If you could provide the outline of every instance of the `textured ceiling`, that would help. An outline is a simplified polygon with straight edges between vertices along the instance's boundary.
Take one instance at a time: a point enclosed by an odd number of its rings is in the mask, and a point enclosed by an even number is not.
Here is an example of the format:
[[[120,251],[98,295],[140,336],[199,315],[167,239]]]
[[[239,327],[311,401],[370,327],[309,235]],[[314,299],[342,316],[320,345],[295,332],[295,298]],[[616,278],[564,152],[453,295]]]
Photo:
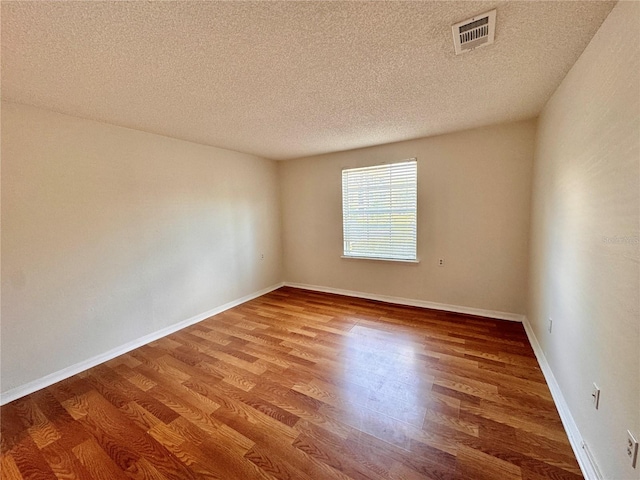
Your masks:
[[[74,115],[276,159],[285,159],[386,143],[536,116],[612,8],[613,2],[457,2],[142,2],[2,2],[2,95],[6,99]],[[455,57],[450,25],[497,6],[496,44]]]

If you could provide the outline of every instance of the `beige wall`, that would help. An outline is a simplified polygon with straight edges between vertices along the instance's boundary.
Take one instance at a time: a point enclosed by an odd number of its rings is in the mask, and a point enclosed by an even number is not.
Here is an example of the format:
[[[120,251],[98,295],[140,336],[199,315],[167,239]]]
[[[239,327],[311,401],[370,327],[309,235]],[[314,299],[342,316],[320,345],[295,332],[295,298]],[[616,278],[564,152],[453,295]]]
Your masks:
[[[636,2],[619,2],[546,106],[539,121],[533,185],[530,295],[529,318],[579,429],[606,479],[640,479],[640,465],[634,471],[625,457],[626,430],[631,429],[640,438],[640,394],[639,227],[640,87],[638,76],[640,69],[640,4]],[[602,391],[599,411],[593,408],[590,395],[593,381],[598,384]],[[546,330],[548,317],[553,318],[552,334]]]
[[[285,266],[285,281],[467,307],[520,314],[525,312],[529,230],[530,182],[536,122],[528,121],[478,129],[423,139],[284,162],[280,164]],[[418,264],[347,259],[342,259],[341,169],[397,161],[412,157],[418,158]],[[439,258],[445,259],[445,267],[436,266]]]
[[[1,387],[3,392],[26,383],[279,282],[281,278],[280,220],[277,169],[275,162],[243,154],[195,144],[10,103],[2,103],[2,353]]]

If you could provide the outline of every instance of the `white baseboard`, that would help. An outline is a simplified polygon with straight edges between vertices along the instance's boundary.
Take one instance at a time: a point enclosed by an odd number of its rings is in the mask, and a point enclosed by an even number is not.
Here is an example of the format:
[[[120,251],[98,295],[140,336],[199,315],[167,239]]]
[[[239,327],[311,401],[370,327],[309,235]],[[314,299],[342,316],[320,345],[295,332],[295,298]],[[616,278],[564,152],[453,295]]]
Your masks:
[[[451,305],[411,299],[400,297],[382,295],[346,290],[336,288],[294,283],[285,281],[284,285],[290,287],[326,293],[330,293],[390,303],[438,310],[456,313],[466,314],[511,321],[522,322],[524,316],[519,314],[481,309],[461,306]]]
[[[38,379],[14,388],[0,394],[0,406],[70,377],[107,361],[194,324],[234,307],[282,287],[284,283],[279,283],[235,300],[160,330],[144,336],[108,351]]]
[[[579,465],[586,480],[602,480],[603,478],[594,460],[587,447],[579,430],[552,370],[536,337],[528,318],[525,316],[523,319],[523,325],[529,340],[550,390],[570,443],[575,454]]]

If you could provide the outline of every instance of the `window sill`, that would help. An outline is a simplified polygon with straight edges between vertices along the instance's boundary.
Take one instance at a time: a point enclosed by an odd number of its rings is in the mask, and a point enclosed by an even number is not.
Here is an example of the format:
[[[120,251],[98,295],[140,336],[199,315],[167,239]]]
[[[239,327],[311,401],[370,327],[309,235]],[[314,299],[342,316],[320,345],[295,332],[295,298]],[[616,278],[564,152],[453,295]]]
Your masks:
[[[368,257],[354,256],[350,256],[342,255],[341,258],[345,259],[368,260],[381,261],[386,262],[390,262],[407,263],[416,264],[420,263],[420,259],[410,260],[400,259],[384,258]]]

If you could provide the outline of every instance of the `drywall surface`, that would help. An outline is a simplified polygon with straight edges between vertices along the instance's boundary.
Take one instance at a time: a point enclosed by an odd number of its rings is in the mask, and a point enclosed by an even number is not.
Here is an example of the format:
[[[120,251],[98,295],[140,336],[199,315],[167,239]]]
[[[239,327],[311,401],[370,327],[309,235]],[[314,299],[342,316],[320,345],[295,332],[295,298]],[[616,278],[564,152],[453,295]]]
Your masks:
[[[73,117],[12,103],[2,103],[2,353],[1,389],[5,392],[256,291],[281,281],[280,219],[277,166],[274,161]]]
[[[546,106],[539,120],[533,182],[530,299],[527,315],[576,422],[605,479],[640,479],[640,465],[633,471],[625,455],[626,429],[640,437],[640,354],[639,267],[640,49],[640,3],[623,1],[618,3]],[[593,381],[601,388],[600,406],[596,411],[590,402]],[[546,329],[549,316],[553,319],[552,334]]]
[[[453,305],[520,314],[524,313],[527,275],[531,168],[533,159],[535,121],[525,121],[398,143],[289,161],[280,163],[285,269],[285,281]],[[341,179],[341,169],[399,161],[414,157],[418,160],[418,264],[343,258]],[[444,259],[445,265],[438,267],[439,258]]]

